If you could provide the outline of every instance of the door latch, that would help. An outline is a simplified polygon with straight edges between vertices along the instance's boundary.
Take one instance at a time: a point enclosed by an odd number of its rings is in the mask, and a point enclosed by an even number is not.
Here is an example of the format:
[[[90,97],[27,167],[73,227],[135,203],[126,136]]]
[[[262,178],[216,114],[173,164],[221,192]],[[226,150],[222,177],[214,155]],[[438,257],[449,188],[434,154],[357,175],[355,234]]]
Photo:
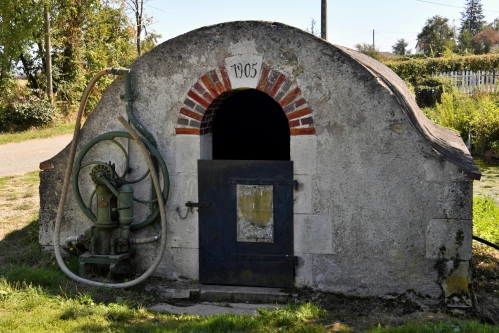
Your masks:
[[[202,202],[197,203],[189,201],[186,203],[186,207],[193,208],[193,207],[204,208],[209,208],[212,206],[208,203]]]

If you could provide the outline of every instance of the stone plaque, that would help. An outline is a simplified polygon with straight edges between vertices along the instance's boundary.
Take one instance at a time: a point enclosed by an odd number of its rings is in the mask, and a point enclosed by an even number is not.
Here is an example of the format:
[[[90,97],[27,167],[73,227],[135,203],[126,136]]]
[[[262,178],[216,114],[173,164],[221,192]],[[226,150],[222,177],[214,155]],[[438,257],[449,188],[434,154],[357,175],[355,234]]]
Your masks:
[[[274,243],[274,226],[273,203],[273,185],[237,185],[237,242],[257,242]]]
[[[226,69],[230,79],[231,83],[233,89],[242,88],[256,88],[258,81],[260,77],[262,64],[262,56],[248,55],[239,55],[241,56],[236,56],[225,59]]]

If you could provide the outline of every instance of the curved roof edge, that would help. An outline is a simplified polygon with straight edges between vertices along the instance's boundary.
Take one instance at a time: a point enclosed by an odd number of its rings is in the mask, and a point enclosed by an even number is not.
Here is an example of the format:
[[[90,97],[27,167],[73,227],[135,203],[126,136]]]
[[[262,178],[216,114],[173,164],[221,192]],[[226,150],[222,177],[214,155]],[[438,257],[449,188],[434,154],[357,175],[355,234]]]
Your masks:
[[[368,56],[350,49],[340,46],[334,45],[342,52],[363,66],[385,85],[393,94],[401,106],[412,124],[420,133],[432,148],[448,160],[460,167],[469,179],[479,180],[482,175],[458,132],[454,131],[437,125],[427,118],[420,109],[411,95],[404,82],[399,76],[386,66]]]
[[[218,27],[241,24],[253,24],[262,25],[279,26],[299,32],[309,34],[311,38],[315,38],[333,47],[363,67],[381,84],[387,88],[395,97],[411,123],[422,136],[425,141],[438,153],[448,160],[461,168],[463,172],[469,179],[479,180],[481,177],[481,173],[475,164],[471,155],[459,134],[452,130],[444,128],[435,124],[423,114],[401,78],[389,68],[383,64],[366,55],[342,46],[334,45],[314,35],[295,27],[283,23],[272,21],[263,21],[249,20],[247,21],[233,21],[220,23],[203,27],[190,31],[164,42],[167,43],[178,39],[190,34],[200,33]]]

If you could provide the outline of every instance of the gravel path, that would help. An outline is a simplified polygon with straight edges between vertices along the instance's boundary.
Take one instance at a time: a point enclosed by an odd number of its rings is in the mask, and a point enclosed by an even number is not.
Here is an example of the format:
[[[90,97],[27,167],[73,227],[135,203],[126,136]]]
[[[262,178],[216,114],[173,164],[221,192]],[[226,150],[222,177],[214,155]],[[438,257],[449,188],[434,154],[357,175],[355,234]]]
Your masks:
[[[64,148],[71,142],[73,134],[69,134],[65,135],[43,139],[37,139],[16,143],[11,143],[3,145],[0,145],[0,177],[23,174],[32,171],[38,170],[40,162],[50,159]]]

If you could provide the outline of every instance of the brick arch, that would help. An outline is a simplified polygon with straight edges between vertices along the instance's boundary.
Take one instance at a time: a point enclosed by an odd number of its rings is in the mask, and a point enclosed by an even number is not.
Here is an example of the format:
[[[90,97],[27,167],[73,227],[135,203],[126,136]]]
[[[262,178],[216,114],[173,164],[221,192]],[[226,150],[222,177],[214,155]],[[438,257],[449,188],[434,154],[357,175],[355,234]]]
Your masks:
[[[212,132],[213,121],[218,108],[227,98],[241,90],[233,89],[230,78],[224,65],[211,71],[200,78],[189,91],[183,105],[180,110],[176,130],[176,134],[204,135]],[[313,113],[308,103],[302,95],[300,88],[283,74],[263,64],[260,77],[256,87],[247,87],[257,89],[271,96],[283,109],[287,116],[291,135],[312,135],[316,134],[313,118]]]

